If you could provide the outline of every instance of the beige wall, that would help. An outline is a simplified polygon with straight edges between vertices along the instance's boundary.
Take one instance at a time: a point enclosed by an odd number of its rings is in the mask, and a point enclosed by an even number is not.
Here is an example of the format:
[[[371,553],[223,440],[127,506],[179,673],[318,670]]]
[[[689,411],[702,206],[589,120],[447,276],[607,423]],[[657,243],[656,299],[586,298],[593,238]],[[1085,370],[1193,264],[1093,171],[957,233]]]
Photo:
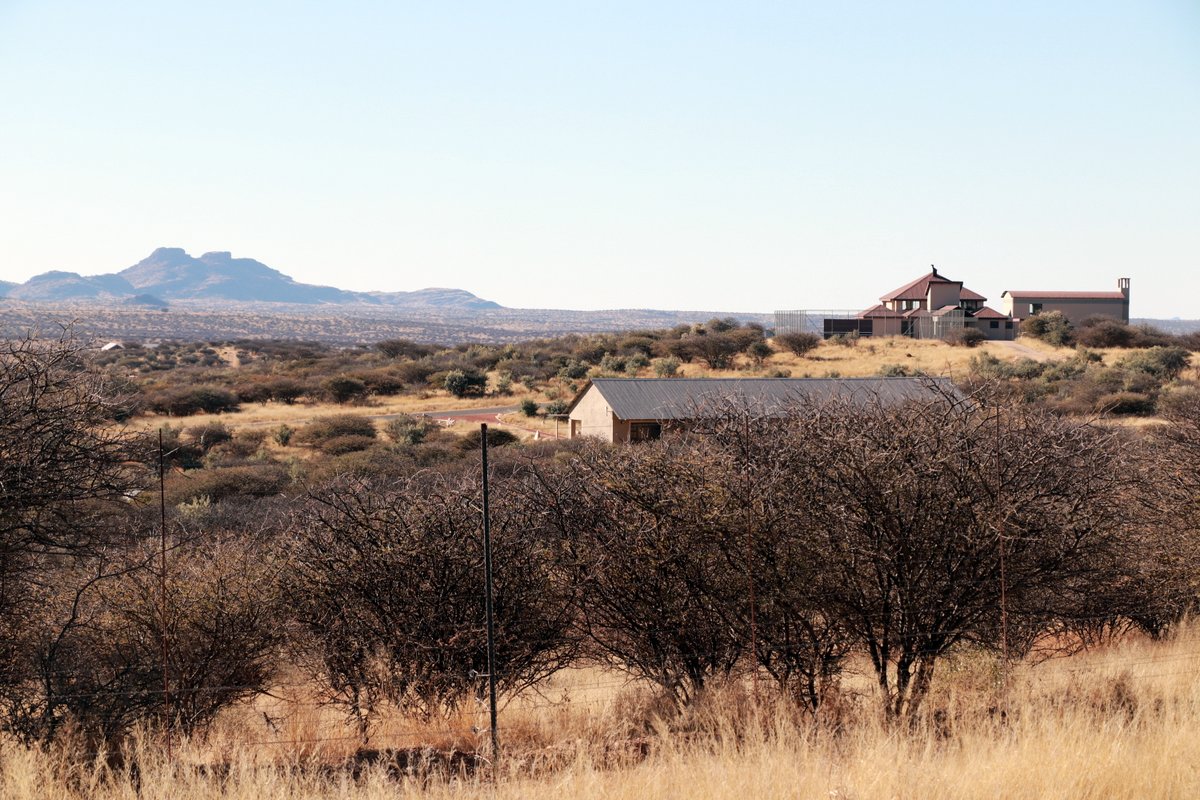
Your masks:
[[[929,287],[928,297],[929,305],[928,310],[934,311],[948,305],[958,306],[960,299],[960,287],[956,284],[946,284],[932,283]]]
[[[902,329],[902,320],[898,318],[873,318],[872,323],[872,337],[876,338],[890,336],[897,336],[901,335]]]
[[[584,395],[571,411],[569,415],[570,422],[571,438],[586,436],[602,439],[609,442],[628,439],[628,424],[621,423],[615,418],[599,390],[594,385],[589,387]],[[623,438],[615,439],[616,429],[623,424]]]
[[[1128,323],[1128,307],[1126,299],[1078,299],[1043,297],[1023,297],[1014,304],[1012,296],[1006,295],[1003,299],[1003,311],[1021,319],[1031,316],[1030,303],[1042,303],[1042,313],[1057,311],[1062,312],[1072,324],[1078,324],[1089,317],[1104,316]]]

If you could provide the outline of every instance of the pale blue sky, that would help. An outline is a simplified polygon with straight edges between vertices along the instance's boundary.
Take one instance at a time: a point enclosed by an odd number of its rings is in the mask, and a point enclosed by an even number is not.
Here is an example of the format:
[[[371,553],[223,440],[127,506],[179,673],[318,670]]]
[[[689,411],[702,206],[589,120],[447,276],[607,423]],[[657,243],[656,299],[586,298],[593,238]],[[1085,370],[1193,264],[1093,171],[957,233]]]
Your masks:
[[[1200,2],[1192,0],[895,3],[521,2],[77,2],[0,0],[0,278],[17,281],[51,268],[93,273],[123,269],[161,245],[255,257],[304,281],[361,289],[406,290],[432,285],[457,286],[510,306],[583,308],[644,307],[761,311],[795,307],[861,307],[934,264],[999,303],[1002,289],[1112,289],[1119,275],[1133,278],[1133,315],[1200,317]]]

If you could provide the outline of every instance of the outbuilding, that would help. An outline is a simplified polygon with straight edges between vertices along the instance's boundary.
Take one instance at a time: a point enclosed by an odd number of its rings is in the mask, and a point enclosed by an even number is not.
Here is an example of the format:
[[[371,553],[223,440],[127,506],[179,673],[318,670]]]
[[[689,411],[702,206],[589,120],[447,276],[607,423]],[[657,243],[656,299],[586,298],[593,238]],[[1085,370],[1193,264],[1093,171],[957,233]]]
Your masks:
[[[835,400],[893,403],[932,399],[936,394],[954,394],[957,390],[946,378],[874,377],[870,378],[683,378],[652,379],[636,378],[596,378],[588,382],[573,400],[567,411],[570,438],[591,437],[611,442],[636,442],[657,439],[670,427],[685,427],[704,417],[707,410],[730,398],[780,412],[797,403]]]

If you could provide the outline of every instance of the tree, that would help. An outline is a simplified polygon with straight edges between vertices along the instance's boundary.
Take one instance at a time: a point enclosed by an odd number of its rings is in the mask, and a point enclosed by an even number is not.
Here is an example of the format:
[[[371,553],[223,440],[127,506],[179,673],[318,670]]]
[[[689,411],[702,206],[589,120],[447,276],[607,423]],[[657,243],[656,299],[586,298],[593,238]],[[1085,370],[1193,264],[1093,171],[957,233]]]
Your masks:
[[[1057,418],[1024,408],[985,407],[973,400],[945,397],[901,406],[832,404],[809,408],[789,421],[798,445],[794,464],[812,501],[803,505],[803,525],[819,563],[820,593],[870,658],[888,718],[914,717],[928,691],[938,659],[965,642],[1002,650],[1001,599],[1003,594],[1012,630],[1027,630],[1026,643],[1051,624],[1094,615],[1093,594],[1131,580],[1129,529],[1137,478],[1118,433],[1082,422]]]
[[[304,510],[290,586],[297,622],[309,636],[311,657],[332,698],[346,706],[365,731],[373,715],[386,703],[423,716],[449,715],[469,697],[483,697],[487,671],[479,481],[428,474],[398,482],[385,489],[360,481],[344,481],[314,495]],[[500,691],[511,694],[534,684],[573,660],[577,649],[572,633],[571,588],[554,570],[557,541],[545,524],[545,508],[535,493],[522,490],[520,471],[496,482],[492,503],[496,640],[496,677]]]
[[[360,400],[366,397],[368,392],[366,384],[359,379],[346,376],[338,376],[328,380],[325,385],[327,390],[334,401],[340,404]]]
[[[615,448],[589,443],[567,467],[538,471],[544,487],[539,493],[564,544],[563,568],[570,583],[578,588],[578,621],[591,650],[614,666],[658,685],[680,703],[688,703],[714,678],[730,674],[745,651],[746,637],[730,627],[730,613],[723,603],[729,596],[730,571],[720,552],[720,534],[704,521],[721,508],[722,499],[711,481],[713,464],[697,457],[685,443],[674,441],[633,448]]]

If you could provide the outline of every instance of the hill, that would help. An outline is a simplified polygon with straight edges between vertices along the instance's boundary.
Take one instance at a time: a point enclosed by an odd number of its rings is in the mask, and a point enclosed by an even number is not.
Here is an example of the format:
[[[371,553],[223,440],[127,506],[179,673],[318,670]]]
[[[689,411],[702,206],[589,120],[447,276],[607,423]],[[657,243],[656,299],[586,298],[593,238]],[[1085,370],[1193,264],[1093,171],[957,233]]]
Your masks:
[[[499,309],[500,305],[459,289],[432,288],[406,292],[358,292],[299,282],[282,272],[252,258],[235,258],[228,251],[212,251],[195,258],[181,248],[161,247],[137,263],[118,272],[93,276],[84,276],[74,272],[54,271],[41,274],[22,284],[0,283],[0,295],[22,301],[44,303],[126,300],[146,294],[160,301],[206,301],[212,303],[273,303],[306,306],[330,304],[383,306],[418,309],[454,309],[468,311]]]

